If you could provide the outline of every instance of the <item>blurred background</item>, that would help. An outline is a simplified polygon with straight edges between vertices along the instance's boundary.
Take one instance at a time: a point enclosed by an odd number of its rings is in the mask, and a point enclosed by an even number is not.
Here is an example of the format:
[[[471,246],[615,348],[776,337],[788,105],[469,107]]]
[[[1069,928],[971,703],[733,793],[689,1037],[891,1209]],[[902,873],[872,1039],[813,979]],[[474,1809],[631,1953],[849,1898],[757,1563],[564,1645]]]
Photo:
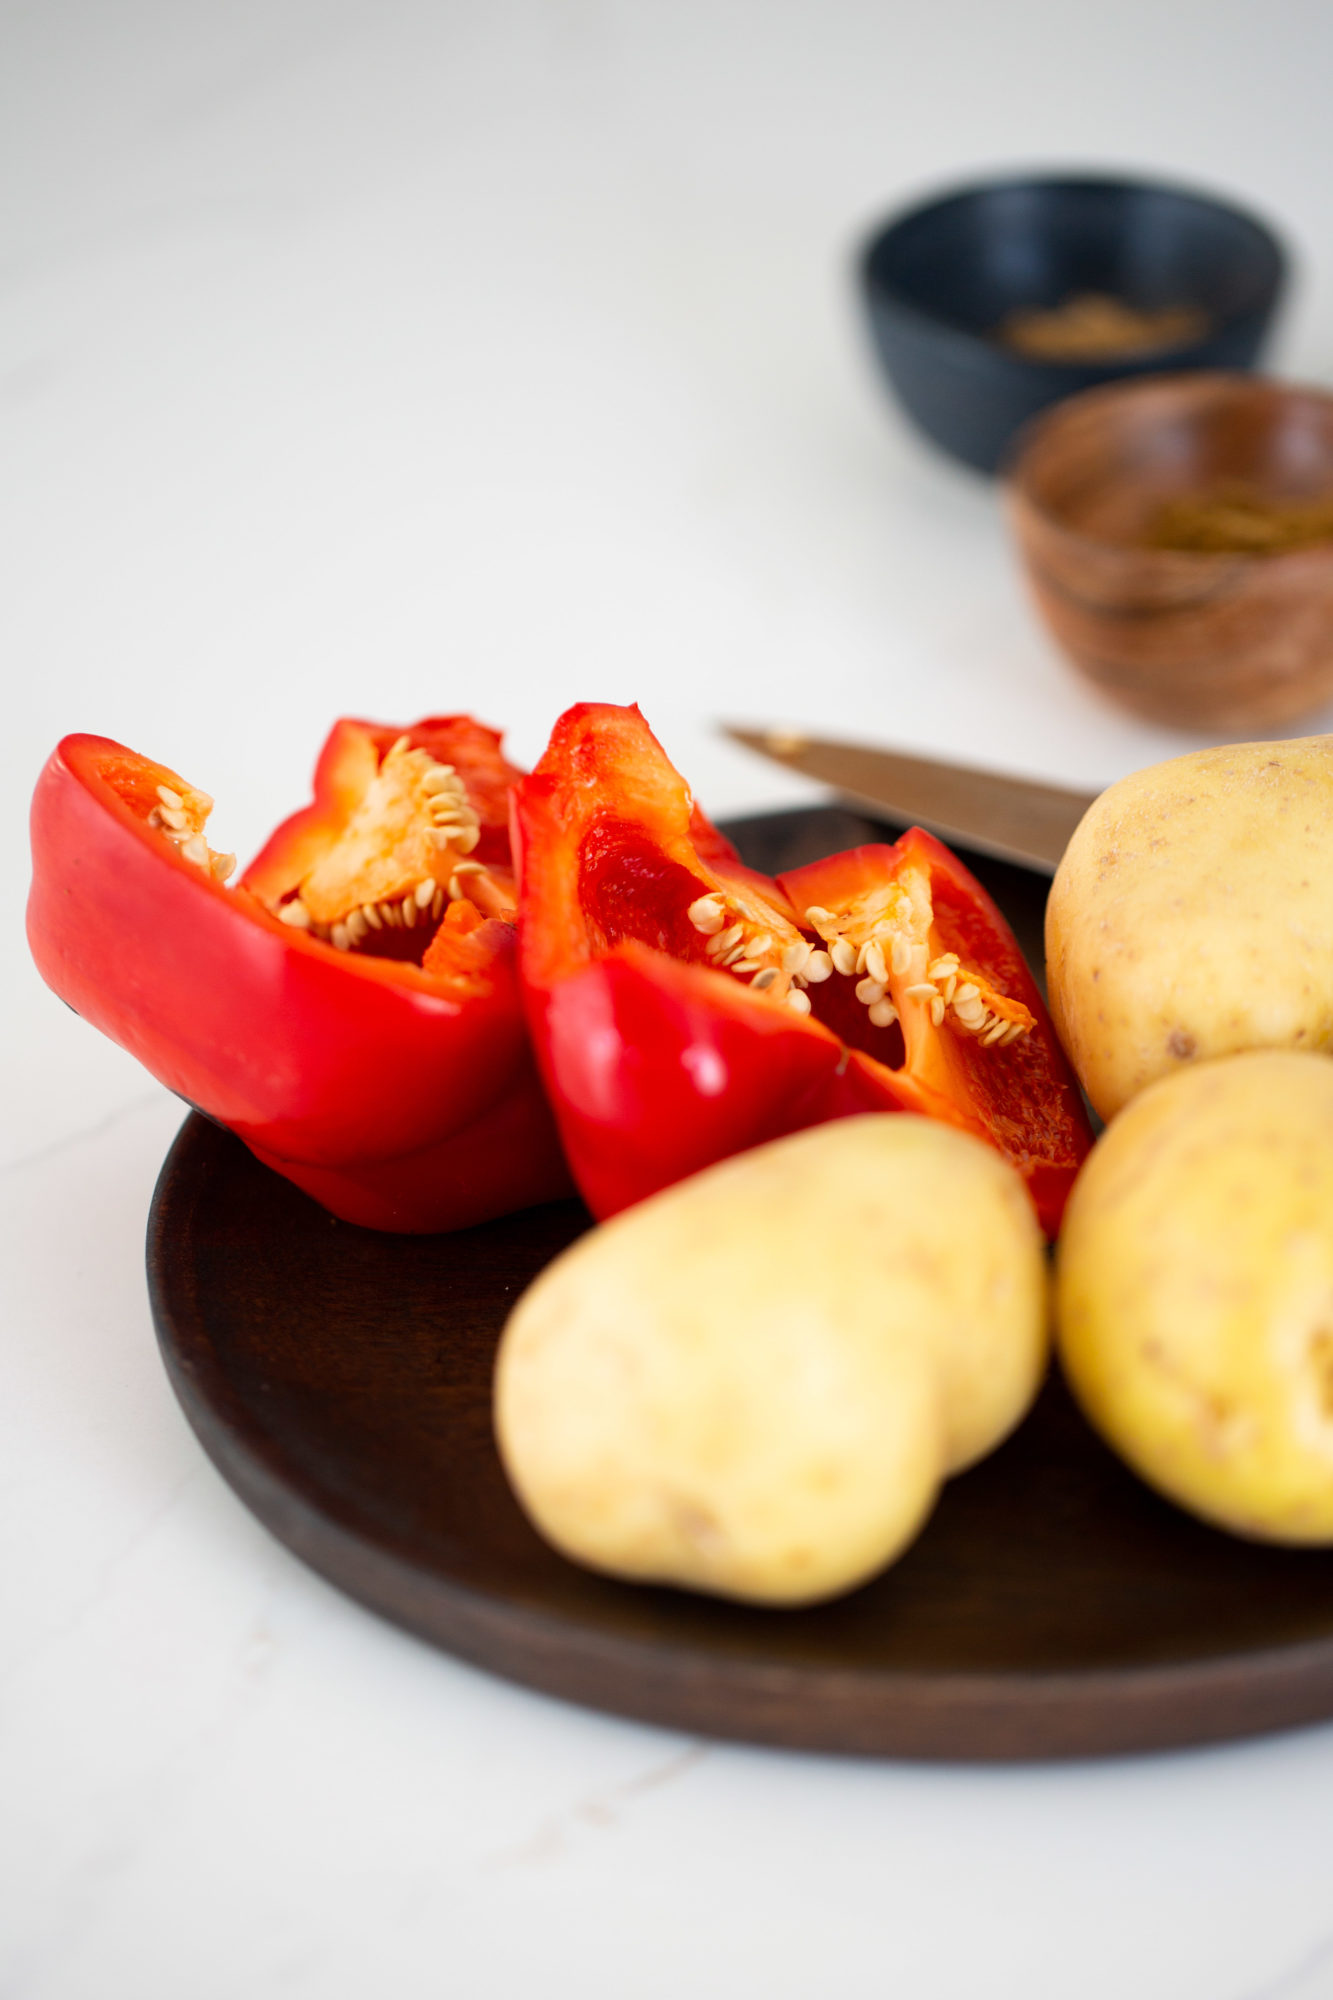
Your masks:
[[[170,764],[218,798],[210,838],[245,858],[304,796],[316,747],[339,712],[397,720],[460,707],[505,728],[516,759],[535,759],[556,714],[573,699],[635,700],[717,816],[815,795],[716,737],[717,718],[797,724],[1091,787],[1201,740],[1113,710],[1064,667],[1026,601],[993,483],[937,454],[906,424],[876,376],[852,265],[866,233],[895,207],[980,174],[1032,168],[1115,169],[1179,180],[1254,208],[1282,233],[1297,267],[1268,364],[1285,376],[1333,382],[1333,198],[1328,109],[1333,13],[1321,0],[1123,0],[1103,8],[1050,0],[804,0],[7,0],[0,10],[0,456],[3,467],[3,965],[9,1060],[3,1159],[22,1162],[158,1093],[128,1057],[63,1012],[31,971],[22,940],[26,803],[43,758],[67,730],[101,731]],[[1142,1940],[1095,1901],[1069,1905],[1100,1940],[1080,1992],[1241,1996],[1286,1950],[1242,1917],[1245,1847],[1209,1848],[1211,1766],[1201,1759],[1144,1821],[1131,1770],[1085,1781],[1121,1802],[1086,1840],[1143,1856],[1122,1886],[1161,1934],[1160,1983],[1144,1978]],[[1008,1854],[981,1906],[1003,1946],[1033,1952],[1025,1894],[1058,1846],[1071,1774],[1010,1794],[1002,1778],[919,1776],[927,1846],[956,1858],[960,1814],[979,1813],[969,1869]],[[887,1838],[860,1779],[826,1774],[806,1796],[825,1844],[824,1891],[837,1904],[844,1828],[865,1926],[876,1895],[865,1842]],[[950,1903],[943,1886],[902,1907],[895,1962],[914,1993]],[[797,1994],[826,1964],[783,1927],[782,1901],[808,1863],[794,1844],[775,1857],[770,1914]],[[787,1780],[777,1765],[737,1752],[755,1778],[735,1837],[761,1839]],[[175,1107],[163,1107],[116,1228],[137,1268],[137,1222]],[[1265,1891],[1282,1937],[1297,1938],[1315,1891],[1290,1870]],[[1185,1803],[1208,1863],[1166,1882]],[[745,1937],[720,1925],[715,1962],[744,1993]],[[597,1924],[601,1892],[594,1872],[553,1924]],[[1067,1993],[1068,1967],[1055,1948],[1025,1993]],[[506,1892],[479,1888],[474,1944]],[[488,1692],[501,1732],[518,1697]],[[980,1990],[962,1961],[950,1994]]]

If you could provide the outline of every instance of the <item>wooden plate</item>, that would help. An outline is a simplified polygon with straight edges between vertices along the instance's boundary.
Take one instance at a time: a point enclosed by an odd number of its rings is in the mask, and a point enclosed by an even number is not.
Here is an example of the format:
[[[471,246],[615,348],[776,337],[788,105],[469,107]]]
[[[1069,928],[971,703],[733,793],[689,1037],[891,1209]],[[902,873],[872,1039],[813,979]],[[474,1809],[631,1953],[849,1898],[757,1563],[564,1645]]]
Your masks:
[[[1248,1734],[1333,1715],[1333,1554],[1249,1546],[1198,1525],[1139,1485],[1089,1432],[1057,1381],[1018,1434],[987,1462],[950,1484],[923,1535],[896,1567],[843,1601],[804,1612],[763,1611],[606,1581],[571,1566],[541,1543],[510,1496],[491,1440],[490,1375],[496,1336],[518,1292],[588,1221],[578,1203],[548,1206],[450,1237],[388,1237],[338,1222],[196,1114],[186,1121],[161,1174],[149,1226],[148,1267],[154,1316],[171,1381],[205,1449],[254,1514],[311,1566],[367,1605],[466,1659],[560,1696],[681,1729],[799,1748],[949,1758],[1009,1758],[1127,1751]],[[734,830],[751,862],[773,870],[884,833],[846,814],[820,811],[751,821]],[[979,859],[973,861],[1038,964],[1045,883],[1024,871]]]

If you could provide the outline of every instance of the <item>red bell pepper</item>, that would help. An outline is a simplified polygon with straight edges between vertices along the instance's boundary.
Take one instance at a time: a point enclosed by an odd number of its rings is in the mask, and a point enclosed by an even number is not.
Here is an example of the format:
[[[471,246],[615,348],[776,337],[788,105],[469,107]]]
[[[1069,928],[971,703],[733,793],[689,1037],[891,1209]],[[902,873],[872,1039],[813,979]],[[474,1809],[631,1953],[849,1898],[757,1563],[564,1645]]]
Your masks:
[[[33,878],[27,930],[38,969],[58,994],[188,1102],[237,1133],[256,1154],[345,1220],[402,1232],[459,1228],[568,1191],[568,1177],[527,1044],[518,987],[506,821],[508,788],[518,773],[502,759],[497,735],[464,717],[443,717],[399,729],[349,720],[336,724],[318,761],[314,803],[281,826],[236,888],[223,886],[235,857],[215,855],[202,831],[213,802],[170,770],[99,736],[66,737],[41,773],[32,807]]]
[[[863,847],[782,875],[778,882],[799,916],[830,951],[837,976],[815,990],[815,1010],[841,1038],[947,1101],[1022,1172],[1044,1227],[1052,1236],[1093,1136],[1078,1086],[1054,1032],[1046,1007],[1008,925],[986,891],[947,847],[921,828],[912,828],[896,844]]]
[[[976,1124],[968,1107],[924,1078],[856,1051],[811,1012],[811,999],[834,981],[831,959],[801,929],[780,885],[741,866],[730,846],[703,816],[636,708],[581,704],[561,717],[538,767],[512,794],[514,848],[520,871],[520,964],[534,1043],[576,1180],[594,1214],[603,1218],[719,1158],[826,1119],[871,1110],[923,1112],[971,1128]]]

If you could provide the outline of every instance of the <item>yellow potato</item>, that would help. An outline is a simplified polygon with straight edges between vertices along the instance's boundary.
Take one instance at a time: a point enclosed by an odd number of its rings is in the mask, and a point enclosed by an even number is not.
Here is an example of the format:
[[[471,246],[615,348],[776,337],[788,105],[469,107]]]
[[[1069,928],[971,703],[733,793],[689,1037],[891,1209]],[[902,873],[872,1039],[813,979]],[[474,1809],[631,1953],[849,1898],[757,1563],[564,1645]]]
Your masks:
[[[547,1269],[518,1304],[502,1337],[496,1376],[496,1427],[503,1459],[518,1496],[540,1531],[573,1559],[612,1573],[776,1604],[812,1601],[855,1586],[899,1554],[920,1528],[944,1476],[993,1448],[1029,1407],[1047,1360],[1045,1278],[1040,1233],[1020,1177],[992,1148],[941,1124],[905,1114],[843,1120],[758,1148],[672,1187],[588,1234]]]
[[[1051,1009],[1061,1039],[1097,1112],[1107,1120],[1148,1083],[1193,1061],[1254,1048],[1325,1049],[1333,1037],[1333,736],[1294,741],[1211,748],[1139,772],[1114,785],[1095,802],[1075,833],[1054,880],[1047,911],[1046,952]]]
[[[1092,1423],[1143,1478],[1201,1517],[1248,1537],[1292,1543],[1333,1543],[1333,1059],[1287,1052],[1255,1052],[1197,1065],[1152,1085],[1119,1115],[1097,1145],[1073,1191],[1058,1251],[1057,1338],[1064,1371]]]

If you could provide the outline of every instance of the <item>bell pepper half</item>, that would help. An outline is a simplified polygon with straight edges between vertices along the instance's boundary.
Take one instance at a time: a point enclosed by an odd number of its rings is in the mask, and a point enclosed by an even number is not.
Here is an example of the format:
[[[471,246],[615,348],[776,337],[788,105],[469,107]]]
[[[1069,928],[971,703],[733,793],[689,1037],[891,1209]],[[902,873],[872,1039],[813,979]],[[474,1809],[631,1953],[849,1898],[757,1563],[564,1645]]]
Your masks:
[[[951,851],[929,833],[913,827],[896,844],[861,847],[785,874],[778,879],[800,922],[816,934],[830,955],[835,975],[815,991],[815,1011],[841,1039],[950,1103],[975,1131],[1003,1152],[1022,1173],[1044,1228],[1052,1237],[1093,1136],[1079,1088],[1013,933],[989,895]]]
[[[169,1089],[240,1136],[255,1154],[347,1221],[408,1233],[460,1228],[570,1191],[568,1176],[531,1056],[519,993],[507,819],[509,786],[520,775],[501,755],[498,735],[465,717],[431,717],[406,729],[347,719],[336,724],[318,760],[313,802],[279,827],[235,888],[226,886],[235,858],[212,850],[203,830],[214,802],[171,770],[100,736],[72,735],[61,742],[40,776],[31,809],[33,880],[28,909],[28,940],[41,975],[69,1005],[138,1058]]]
[[[835,977],[831,954],[803,931],[781,886],[741,865],[730,843],[708,823],[637,709],[586,703],[562,715],[534,772],[513,788],[513,839],[520,877],[520,965],[533,1041],[576,1182],[600,1219],[723,1157],[818,1122],[869,1110],[921,1112],[972,1128],[968,1108],[925,1078],[856,1050],[812,1012],[812,1001]]]

